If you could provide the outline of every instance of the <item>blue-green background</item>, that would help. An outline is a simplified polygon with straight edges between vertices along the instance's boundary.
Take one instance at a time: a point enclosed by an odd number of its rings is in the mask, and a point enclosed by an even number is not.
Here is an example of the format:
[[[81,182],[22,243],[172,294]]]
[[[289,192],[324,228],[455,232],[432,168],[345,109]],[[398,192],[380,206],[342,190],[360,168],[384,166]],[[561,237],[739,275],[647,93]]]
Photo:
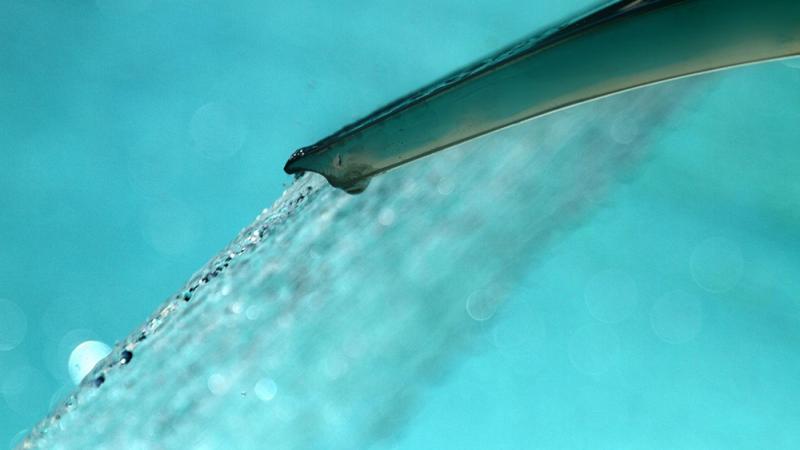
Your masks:
[[[0,447],[34,424],[70,386],[66,357],[74,344],[90,337],[110,344],[123,338],[273,199],[289,180],[280,169],[292,149],[308,144],[387,101],[507,43],[592,4],[590,0],[551,1],[485,0],[292,2],[155,0],[112,1],[5,0],[0,5],[0,297],[16,303],[27,316],[27,332],[20,346],[0,354],[0,388],[10,374],[26,373],[24,392],[0,398]],[[799,187],[789,180],[800,166],[793,150],[800,142],[791,124],[800,124],[800,71],[793,62],[743,68],[700,98],[697,114],[675,128],[658,149],[683,152],[694,173],[707,173],[709,186],[704,196],[694,189],[705,182],[681,183],[686,168],[662,165],[662,182],[652,184],[650,195],[701,218],[688,220],[668,208],[654,211],[622,194],[622,217],[662,217],[653,223],[672,231],[677,225],[692,245],[711,234],[694,222],[725,224],[729,233],[739,225],[728,216],[720,218],[709,204],[730,206],[743,226],[775,238],[780,253],[789,260],[797,244]],[[421,444],[460,435],[472,441],[453,443],[488,448],[459,426],[455,418],[449,434],[409,436]],[[797,281],[783,280],[786,284],[770,293],[786,308],[797,291]],[[601,221],[596,229],[624,243],[626,234]],[[769,151],[778,156],[754,165],[746,162]],[[455,404],[432,401],[430,408],[446,411]],[[467,397],[460,410],[477,402]],[[738,242],[749,242],[745,232]]]
[[[146,0],[6,0],[0,3],[0,297],[16,303],[27,315],[28,329],[24,341],[12,351],[0,353],[0,380],[18,370],[29,380],[24,393],[0,403],[0,446],[45,415],[54,396],[62,397],[71,385],[67,370],[68,351],[82,340],[92,338],[111,344],[124,337],[280,193],[289,179],[280,169],[293,149],[312,142],[387,101],[590,3],[586,0],[558,2],[482,1],[351,1],[321,2]],[[211,130],[210,146],[199,145],[192,133],[192,118]],[[219,112],[204,120],[201,108],[209,104]]]

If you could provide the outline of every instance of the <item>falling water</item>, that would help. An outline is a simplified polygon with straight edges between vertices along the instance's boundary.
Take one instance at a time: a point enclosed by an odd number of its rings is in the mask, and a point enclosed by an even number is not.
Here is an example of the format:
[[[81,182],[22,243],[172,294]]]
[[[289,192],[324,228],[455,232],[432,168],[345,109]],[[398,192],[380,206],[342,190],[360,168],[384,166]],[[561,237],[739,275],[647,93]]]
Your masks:
[[[298,449],[379,448],[392,444],[422,405],[422,395],[474,352],[473,341],[490,329],[493,318],[543,251],[599,207],[610,189],[629,177],[670,113],[681,106],[696,81],[685,81],[631,92],[558,113],[476,140],[377,177],[366,192],[355,197],[329,187],[317,174],[300,177],[246,229],[83,380],[78,390],[32,432],[20,446],[57,449],[242,448]]]

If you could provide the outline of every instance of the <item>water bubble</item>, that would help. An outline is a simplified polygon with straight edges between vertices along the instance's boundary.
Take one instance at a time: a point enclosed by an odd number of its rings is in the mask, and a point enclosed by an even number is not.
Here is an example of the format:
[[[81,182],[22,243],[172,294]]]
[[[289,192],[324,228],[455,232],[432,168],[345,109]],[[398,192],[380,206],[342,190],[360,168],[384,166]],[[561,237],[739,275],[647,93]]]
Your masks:
[[[742,275],[744,263],[740,248],[733,241],[720,237],[714,237],[701,242],[694,250],[690,259],[690,269],[695,282],[702,288],[713,293],[721,293],[729,290],[734,287]]]
[[[477,321],[486,321],[493,317],[503,300],[503,296],[499,293],[491,289],[480,289],[475,291],[467,298],[466,305],[466,310],[470,317]]]
[[[17,347],[23,340],[27,331],[27,319],[23,310],[18,307],[15,303],[5,299],[0,299],[0,351],[10,351]]]
[[[190,133],[196,147],[202,155],[212,160],[219,161],[229,158],[238,152],[245,140],[247,132],[244,122],[239,113],[230,105],[223,103],[211,102],[199,108],[194,114],[190,123]]]
[[[265,377],[261,379],[255,384],[254,388],[254,392],[257,397],[261,400],[265,402],[271,401],[277,393],[277,384],[270,378]]]
[[[81,343],[72,351],[69,357],[68,366],[71,379],[77,385],[95,366],[99,362],[111,352],[111,348],[104,343],[99,341],[90,340]]]
[[[613,269],[599,272],[588,281],[584,291],[584,298],[588,309],[592,316],[601,321],[612,324],[621,322],[629,317],[635,309],[637,304],[637,287],[635,282],[627,273]]]
[[[606,325],[590,324],[577,329],[570,338],[568,348],[570,361],[577,370],[590,375],[600,375],[608,371],[618,358],[620,347],[620,341],[618,336],[612,328]]]
[[[676,344],[686,343],[694,339],[701,331],[703,319],[702,302],[697,298],[682,291],[673,291],[663,296],[656,301],[651,310],[651,325],[656,335],[665,342]]]

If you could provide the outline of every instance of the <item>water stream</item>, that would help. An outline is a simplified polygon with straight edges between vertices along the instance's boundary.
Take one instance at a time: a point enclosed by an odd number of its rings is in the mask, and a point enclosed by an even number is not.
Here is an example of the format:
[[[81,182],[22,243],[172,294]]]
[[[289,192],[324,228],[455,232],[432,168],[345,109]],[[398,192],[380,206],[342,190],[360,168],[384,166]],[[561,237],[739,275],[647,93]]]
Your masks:
[[[296,180],[276,203],[262,214],[107,358],[51,417],[42,422],[21,446],[52,449],[247,448],[296,449],[302,448],[359,449],[395,445],[423,403],[424,394],[475,352],[475,340],[491,332],[493,319],[546,249],[601,206],[608,191],[628,177],[646,154],[649,140],[658,135],[673,110],[682,106],[697,80],[688,80],[633,92],[578,107],[474,141],[378,177],[364,194],[352,196],[331,188],[318,176],[310,173]]]

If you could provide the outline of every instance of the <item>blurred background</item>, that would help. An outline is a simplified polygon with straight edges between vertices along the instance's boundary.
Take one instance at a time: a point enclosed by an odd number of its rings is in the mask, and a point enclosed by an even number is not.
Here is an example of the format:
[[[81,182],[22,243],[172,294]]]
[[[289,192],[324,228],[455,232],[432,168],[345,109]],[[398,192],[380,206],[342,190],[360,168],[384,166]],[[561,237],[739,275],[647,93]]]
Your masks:
[[[313,1],[73,0],[7,0],[0,2],[0,449],[30,427],[75,386],[68,367],[71,353],[83,342],[94,341],[111,346],[140,324],[199,267],[276,198],[290,180],[281,170],[292,150],[311,143],[390,100],[518,38],[594,3],[588,0],[520,2],[511,0],[368,1],[338,1],[323,5]],[[102,344],[89,344],[73,355],[73,365],[84,371],[104,352]]]
[[[197,269],[277,197],[290,180],[280,169],[291,151],[316,140],[390,100],[537,29],[597,3],[591,0],[531,1],[512,0],[358,1],[317,2],[146,0],[6,0],[0,3],[0,449],[17,439],[72,389],[83,370],[141,323]],[[719,300],[746,273],[761,283],[741,301],[771,300],[772,310],[759,316],[761,325],[774,317],[785,325],[797,318],[796,241],[800,185],[788,182],[800,168],[792,147],[798,143],[800,63],[797,59],[738,69],[705,92],[693,114],[676,121],[671,134],[655,147],[675,156],[655,162],[658,176],[617,194],[621,206],[573,236],[520,291],[568,299],[583,327],[570,360],[577,370],[566,381],[607,373],[606,363],[581,354],[582,343],[601,341],[591,324],[620,323],[631,314],[659,343],[690,342],[700,333],[702,319],[710,325],[722,315],[706,312],[706,318],[691,316],[693,305],[676,312],[656,300],[652,317],[688,314],[689,329],[659,328],[644,311],[630,305],[624,319],[591,312],[594,297],[603,297],[604,283],[619,285],[619,272],[594,272],[608,260],[627,257],[625,246],[605,246],[605,242],[637,241],[638,248],[658,248],[658,257],[682,270],[676,277],[700,294]],[[421,415],[432,424],[456,409],[462,412],[443,434],[439,425],[409,434],[410,448],[424,448],[441,439],[464,448],[481,440],[481,431],[512,426],[502,412],[491,410],[491,395],[474,388],[494,383],[500,393],[515,399],[524,374],[495,380],[496,361],[478,360],[469,376],[449,389],[471,395],[434,397]],[[783,344],[760,369],[790,377],[799,365],[788,350],[797,337],[790,326],[769,338]],[[614,392],[603,388],[603,377],[585,397],[587,404],[612,404]],[[775,261],[785,271],[752,271],[765,261]],[[691,267],[712,267],[720,258],[729,265],[705,275]],[[742,353],[749,358],[765,353],[756,340]],[[565,267],[577,268],[569,282],[552,273]],[[658,244],[658,237],[676,229],[681,239]],[[585,419],[601,428],[603,414],[588,412]],[[639,279],[641,297],[649,296],[650,278]],[[558,422],[553,409],[529,413]],[[706,175],[712,186],[702,197],[694,187],[706,185]],[[550,392],[549,405],[559,405],[559,392]],[[695,362],[709,356],[695,346]],[[685,355],[671,346],[666,357]],[[725,328],[732,336],[742,330]]]

